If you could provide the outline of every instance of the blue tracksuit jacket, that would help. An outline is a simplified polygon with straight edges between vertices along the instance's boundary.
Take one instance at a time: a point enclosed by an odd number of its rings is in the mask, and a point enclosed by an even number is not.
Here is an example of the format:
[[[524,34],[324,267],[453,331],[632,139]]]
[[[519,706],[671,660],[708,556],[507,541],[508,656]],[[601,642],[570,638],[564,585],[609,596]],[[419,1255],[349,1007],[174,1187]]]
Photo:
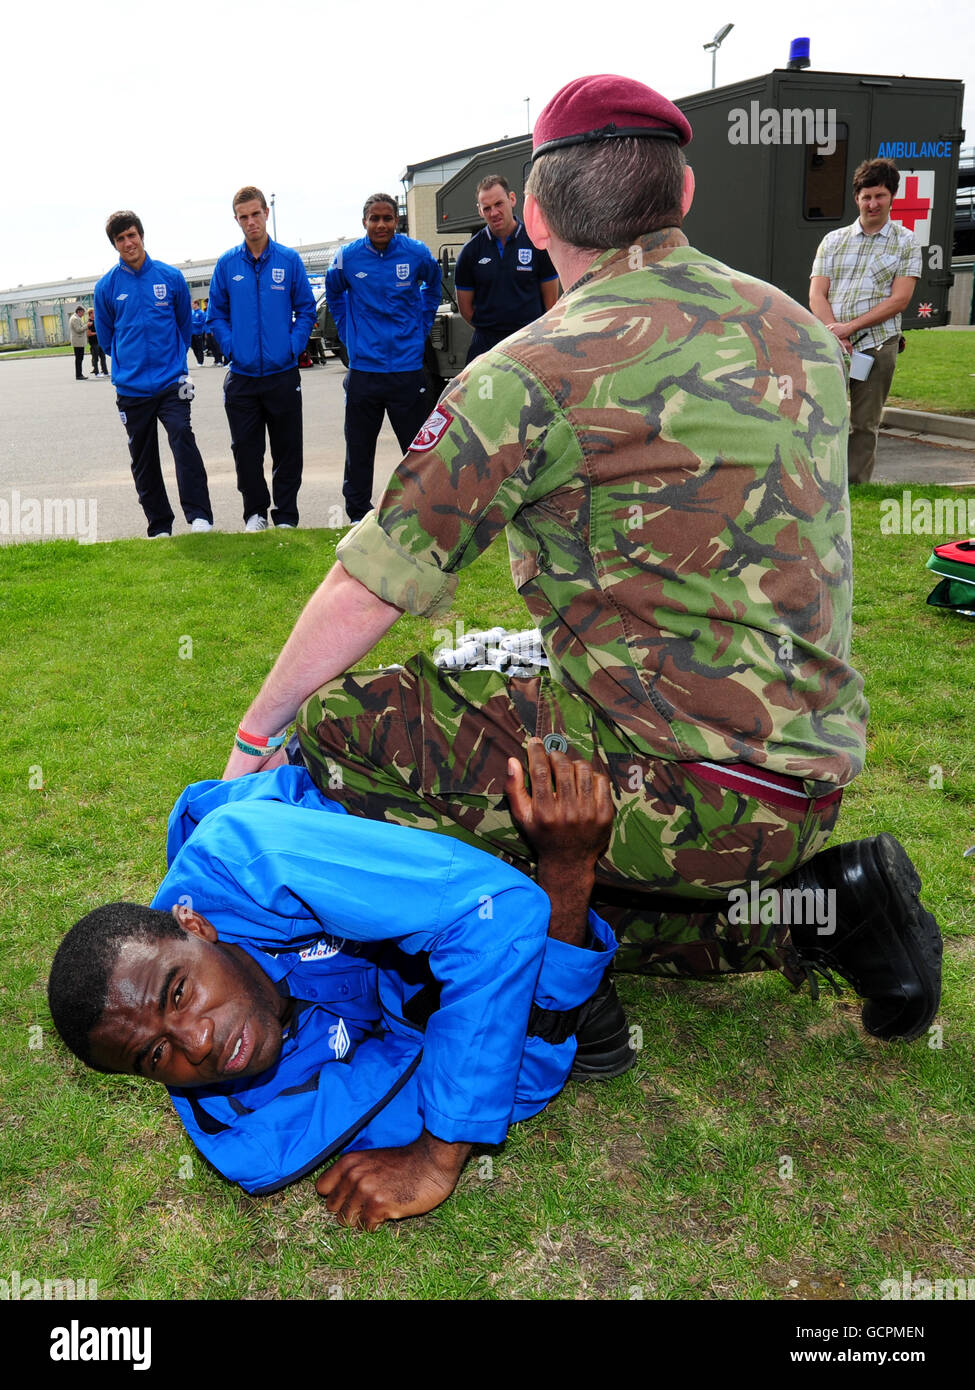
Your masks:
[[[303,768],[286,767],[227,782],[200,782],[184,791],[170,818],[168,852],[171,867],[152,904],[167,910],[185,895],[216,928],[220,939],[244,947],[283,991],[299,1001],[277,1065],[258,1076],[213,1086],[170,1090],[176,1108],[193,1142],[222,1173],[251,1192],[269,1192],[299,1178],[343,1150],[407,1145],[425,1128],[444,1141],[502,1142],[511,1122],[537,1113],[564,1085],[576,1050],[574,1037],[556,1046],[525,1035],[532,998],[545,1009],[570,1009],[591,997],[616,947],[607,925],[590,913],[590,929],[603,951],[576,948],[547,938],[549,899],[530,879],[495,858],[449,837],[352,817],[320,794]],[[403,1015],[409,1000],[433,974],[441,989],[439,1005],[422,1032]]]
[[[367,236],[337,249],[325,278],[326,298],[339,335],[347,350],[351,369],[381,373],[415,371],[423,367],[424,346],[440,302],[441,268],[425,244],[397,233],[382,253],[375,249]]]
[[[315,300],[303,262],[297,252],[270,239],[257,261],[243,243],[221,256],[214,269],[209,292],[207,325],[238,376],[259,377],[293,369],[307,344],[316,317]]]
[[[179,269],[147,257],[137,273],[121,261],[96,283],[94,301],[97,338],[112,361],[111,379],[119,395],[148,398],[163,392],[186,376],[186,357],[191,337],[191,297],[184,277]]]

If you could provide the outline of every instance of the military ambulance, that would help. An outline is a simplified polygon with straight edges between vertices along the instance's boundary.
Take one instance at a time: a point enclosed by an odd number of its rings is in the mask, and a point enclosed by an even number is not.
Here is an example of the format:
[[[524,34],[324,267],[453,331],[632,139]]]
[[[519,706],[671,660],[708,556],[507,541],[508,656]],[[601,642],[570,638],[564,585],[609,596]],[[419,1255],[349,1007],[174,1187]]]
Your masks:
[[[818,244],[828,231],[853,223],[858,215],[852,192],[852,172],[866,158],[891,157],[902,174],[891,215],[912,231],[922,248],[923,274],[903,323],[905,328],[943,326],[948,320],[948,292],[953,280],[950,270],[964,89],[962,81],[813,71],[798,57],[789,68],[677,100],[695,132],[686,154],[696,176],[695,202],[683,225],[690,244],[719,260],[781,288],[804,306],[808,305],[810,271]],[[531,158],[531,139],[527,137],[484,149],[437,191],[437,215],[440,234],[458,233],[458,241],[440,247],[446,297],[453,298],[453,266],[462,243],[483,225],[474,207],[477,182],[489,172],[503,173],[521,203]],[[448,378],[462,369],[471,331],[458,314],[445,306],[430,335],[441,377]]]

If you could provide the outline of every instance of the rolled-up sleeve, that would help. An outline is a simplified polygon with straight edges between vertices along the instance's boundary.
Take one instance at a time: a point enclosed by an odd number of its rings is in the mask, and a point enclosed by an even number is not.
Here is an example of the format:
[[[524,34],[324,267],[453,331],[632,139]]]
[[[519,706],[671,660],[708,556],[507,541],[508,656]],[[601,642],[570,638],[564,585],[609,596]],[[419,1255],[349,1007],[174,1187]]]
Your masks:
[[[379,524],[377,512],[369,512],[343,539],[336,550],[337,557],[348,572],[378,597],[415,616],[436,618],[450,608],[457,585],[457,576],[443,570],[431,560],[409,554],[398,545]]]
[[[381,599],[415,615],[435,618],[444,613],[453,600],[457,573],[484,551],[525,506],[564,485],[577,473],[581,458],[578,441],[551,393],[525,365],[508,352],[494,351],[481,357],[465,371],[429,417],[413,449],[398,466],[376,513],[371,513],[343,539],[336,555],[348,571]]]

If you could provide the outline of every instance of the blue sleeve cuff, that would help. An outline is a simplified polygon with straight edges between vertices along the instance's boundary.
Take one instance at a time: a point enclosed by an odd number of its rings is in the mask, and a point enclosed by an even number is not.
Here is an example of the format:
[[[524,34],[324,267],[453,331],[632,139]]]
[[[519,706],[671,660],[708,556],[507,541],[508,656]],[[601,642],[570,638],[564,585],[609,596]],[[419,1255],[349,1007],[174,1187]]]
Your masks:
[[[588,1000],[598,987],[617,949],[617,942],[611,928],[590,909],[588,917],[590,940],[595,943],[593,947],[581,948],[550,938],[546,939],[540,972],[534,994],[534,1002],[542,1008],[558,1011],[574,1008]]]

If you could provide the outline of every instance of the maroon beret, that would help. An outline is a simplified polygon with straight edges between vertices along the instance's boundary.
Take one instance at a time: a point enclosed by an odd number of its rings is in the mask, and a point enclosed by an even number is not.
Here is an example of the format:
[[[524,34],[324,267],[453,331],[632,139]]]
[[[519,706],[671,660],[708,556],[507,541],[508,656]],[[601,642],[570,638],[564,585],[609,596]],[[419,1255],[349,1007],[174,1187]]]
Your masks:
[[[602,74],[575,79],[561,88],[542,110],[535,124],[533,136],[533,160],[541,154],[552,150],[612,137],[633,136],[671,139],[684,147],[692,137],[691,127],[681,111],[663,96],[636,80],[614,75]]]

